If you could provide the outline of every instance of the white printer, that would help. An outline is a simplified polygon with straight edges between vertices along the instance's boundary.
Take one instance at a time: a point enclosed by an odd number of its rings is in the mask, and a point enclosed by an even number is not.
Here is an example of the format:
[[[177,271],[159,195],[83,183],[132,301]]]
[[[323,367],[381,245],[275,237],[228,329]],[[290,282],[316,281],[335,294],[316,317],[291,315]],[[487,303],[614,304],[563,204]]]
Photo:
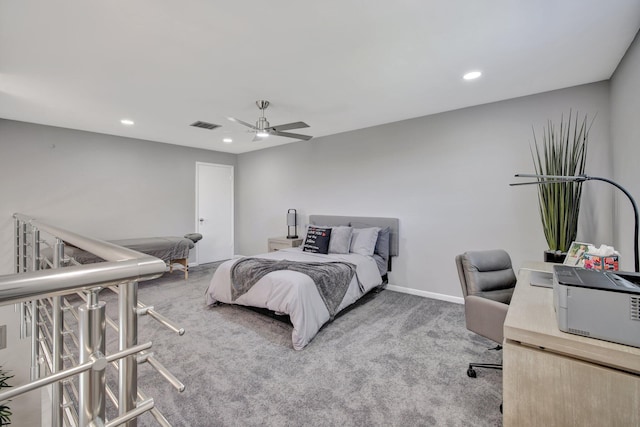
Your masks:
[[[611,271],[605,272],[561,265],[555,265],[553,274],[554,288],[554,303],[559,330],[566,332],[632,346],[640,348],[640,273]]]

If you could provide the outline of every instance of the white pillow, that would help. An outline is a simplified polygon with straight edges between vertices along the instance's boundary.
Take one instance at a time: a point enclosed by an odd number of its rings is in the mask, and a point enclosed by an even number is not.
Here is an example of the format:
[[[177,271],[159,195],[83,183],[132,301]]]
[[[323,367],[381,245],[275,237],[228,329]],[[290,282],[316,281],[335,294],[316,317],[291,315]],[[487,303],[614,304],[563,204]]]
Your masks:
[[[354,228],[352,231],[352,235],[350,248],[350,252],[366,256],[373,256],[377,239],[380,228],[378,227],[372,227],[370,228]]]
[[[352,234],[352,227],[346,226],[333,226],[329,245],[329,253],[344,254],[349,253]]]

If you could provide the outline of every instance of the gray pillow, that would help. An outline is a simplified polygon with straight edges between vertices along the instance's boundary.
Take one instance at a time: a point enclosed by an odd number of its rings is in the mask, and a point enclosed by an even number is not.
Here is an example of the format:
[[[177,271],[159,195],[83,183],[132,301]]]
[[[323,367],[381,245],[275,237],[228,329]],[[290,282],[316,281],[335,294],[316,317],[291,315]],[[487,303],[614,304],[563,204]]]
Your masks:
[[[377,239],[380,228],[378,227],[372,227],[370,228],[354,228],[352,234],[350,252],[366,256],[373,256]]]
[[[374,253],[379,255],[386,261],[388,261],[390,252],[390,227],[385,227],[379,231]]]
[[[388,261],[390,254],[390,227],[384,227],[379,231],[377,241],[375,247],[374,253],[380,255],[385,261]],[[351,222],[351,226],[354,228],[369,228],[373,225],[360,222]]]
[[[346,226],[333,226],[332,229],[331,236],[329,244],[329,253],[344,254],[349,253],[350,249],[350,245],[353,231],[352,227]]]

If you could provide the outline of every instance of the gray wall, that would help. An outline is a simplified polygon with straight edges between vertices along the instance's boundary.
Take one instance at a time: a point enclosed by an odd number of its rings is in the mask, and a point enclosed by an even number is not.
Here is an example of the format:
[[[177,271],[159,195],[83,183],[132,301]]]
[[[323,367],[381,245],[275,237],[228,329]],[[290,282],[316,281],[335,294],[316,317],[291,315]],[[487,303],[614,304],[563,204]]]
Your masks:
[[[55,225],[98,238],[111,239],[169,235],[182,235],[195,229],[195,161],[235,165],[236,155],[153,142],[6,120],[0,120],[0,201],[0,274],[12,273],[12,214],[19,211]]]
[[[288,208],[297,208],[303,224],[309,214],[334,214],[399,217],[400,221],[400,255],[395,261],[390,283],[423,295],[459,297],[461,293],[454,262],[455,255],[466,250],[500,248],[508,250],[517,268],[525,260],[541,260],[543,251],[547,249],[539,219],[535,186],[509,187],[516,172],[533,172],[529,146],[532,141],[532,124],[539,131],[549,118],[556,120],[571,108],[597,117],[591,132],[588,172],[592,174],[611,175],[609,132],[609,83],[592,84],[399,122],[244,154],[238,155],[236,235],[237,252],[249,255],[266,251],[267,237],[286,234],[285,217]],[[595,243],[612,243],[612,189],[586,187],[578,238]]]
[[[110,239],[163,234],[181,234],[194,230],[195,161],[230,164],[236,163],[236,252],[244,254],[264,253],[268,236],[286,235],[285,216],[287,208],[297,208],[303,224],[309,213],[391,216],[401,219],[401,256],[395,260],[391,283],[422,292],[460,296],[452,260],[456,253],[471,249],[502,247],[510,251],[516,267],[527,259],[539,259],[546,246],[539,221],[534,187],[508,187],[514,173],[532,171],[529,149],[532,124],[539,131],[548,118],[556,119],[571,108],[597,116],[592,132],[588,171],[592,175],[612,176],[609,137],[609,82],[603,82],[443,113],[239,155],[234,155],[0,119],[0,176],[2,180],[0,222],[0,272],[11,272],[12,212],[20,211],[89,235]],[[611,200],[613,190],[603,183],[587,184],[578,238],[596,243],[613,243]]]
[[[640,152],[640,82],[638,78],[640,74],[640,32],[616,70],[611,80],[611,108],[612,120],[611,131],[613,146],[613,179],[627,189],[640,204],[640,170],[639,166]],[[626,256],[622,267],[626,270],[633,271],[633,243],[634,225],[633,211],[630,203],[623,193],[616,191],[616,231],[615,240],[616,244]]]

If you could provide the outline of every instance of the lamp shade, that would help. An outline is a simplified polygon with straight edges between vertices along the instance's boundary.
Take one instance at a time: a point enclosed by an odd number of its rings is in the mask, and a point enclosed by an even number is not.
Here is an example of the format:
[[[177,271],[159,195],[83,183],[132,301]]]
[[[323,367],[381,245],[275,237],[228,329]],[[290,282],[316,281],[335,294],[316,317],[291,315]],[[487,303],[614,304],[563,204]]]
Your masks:
[[[296,226],[297,224],[296,219],[297,221],[295,209],[292,213],[290,209],[289,212],[287,214],[287,226]]]
[[[296,209],[289,209],[287,213],[287,225],[288,231],[287,238],[292,239],[298,238],[297,233],[297,213]],[[293,226],[293,234],[291,233],[291,229]]]

